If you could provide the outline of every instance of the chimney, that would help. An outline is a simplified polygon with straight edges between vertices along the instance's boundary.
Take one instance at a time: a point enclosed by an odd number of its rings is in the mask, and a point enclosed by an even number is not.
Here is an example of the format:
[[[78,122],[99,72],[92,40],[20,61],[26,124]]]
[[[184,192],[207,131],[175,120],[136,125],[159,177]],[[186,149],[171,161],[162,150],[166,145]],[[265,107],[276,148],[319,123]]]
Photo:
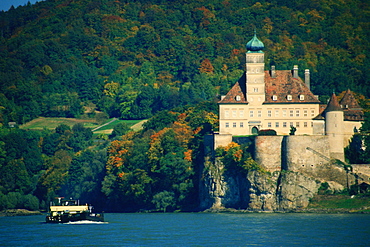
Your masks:
[[[271,67],[271,78],[276,78],[276,74],[275,67],[273,64]]]
[[[305,69],[305,83],[308,88],[309,90],[310,88],[310,73],[309,69]]]
[[[294,65],[293,70],[293,78],[298,78],[298,65]]]

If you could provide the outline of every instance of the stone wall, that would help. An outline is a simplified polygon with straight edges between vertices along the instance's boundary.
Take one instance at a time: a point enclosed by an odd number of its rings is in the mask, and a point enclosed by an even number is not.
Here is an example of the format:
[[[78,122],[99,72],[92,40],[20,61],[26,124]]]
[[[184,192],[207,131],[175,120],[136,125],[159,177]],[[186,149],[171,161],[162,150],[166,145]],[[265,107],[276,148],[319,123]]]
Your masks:
[[[370,180],[370,165],[352,165],[353,171],[346,171],[343,163],[330,160],[328,136],[317,135],[319,136],[255,136],[255,160],[269,172],[249,171],[247,175],[225,170],[220,158],[206,155],[201,177],[200,192],[200,210],[225,208],[244,209],[255,211],[288,211],[306,207],[312,197],[316,194],[322,182],[328,182],[330,191],[339,191],[354,183],[356,178],[361,182]],[[239,141],[235,136],[232,140],[228,135],[217,135],[205,141],[205,145],[210,145],[210,149],[215,148],[215,143],[221,143],[225,147],[231,140],[235,142],[248,142],[254,139],[245,138]]]
[[[283,143],[283,152],[285,155],[285,162],[283,159],[282,167],[286,170],[304,173],[308,172],[310,173],[314,173],[314,170],[326,163],[330,162],[330,152],[328,138],[327,136],[296,136],[284,136]]]
[[[283,168],[281,163],[282,159],[282,146],[283,136],[256,136],[255,141],[255,147],[254,160],[261,166],[270,172],[279,171]]]
[[[358,182],[360,183],[365,182],[369,184],[370,182],[370,164],[352,164],[352,172],[356,174],[357,174],[358,178]]]

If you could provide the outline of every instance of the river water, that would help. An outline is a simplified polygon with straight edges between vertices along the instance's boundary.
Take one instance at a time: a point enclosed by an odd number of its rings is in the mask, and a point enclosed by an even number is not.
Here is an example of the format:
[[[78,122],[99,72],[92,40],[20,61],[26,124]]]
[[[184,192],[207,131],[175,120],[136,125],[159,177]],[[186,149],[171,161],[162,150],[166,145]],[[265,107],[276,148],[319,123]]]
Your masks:
[[[370,214],[295,214],[255,213],[251,214],[219,213],[147,213],[127,214],[111,213],[105,215],[106,223],[94,223],[88,222],[60,224],[44,224],[45,215],[31,216],[0,217],[0,246],[6,246],[328,246],[370,246]]]

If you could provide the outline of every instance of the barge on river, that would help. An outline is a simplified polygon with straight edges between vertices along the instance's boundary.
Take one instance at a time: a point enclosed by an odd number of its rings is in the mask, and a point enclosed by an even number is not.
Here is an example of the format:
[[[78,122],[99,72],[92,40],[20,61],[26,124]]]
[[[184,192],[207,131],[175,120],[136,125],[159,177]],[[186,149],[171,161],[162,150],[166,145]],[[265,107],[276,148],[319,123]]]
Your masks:
[[[91,221],[104,222],[104,217],[103,213],[93,213],[92,210],[93,207],[90,205],[79,205],[79,201],[70,199],[71,200],[65,200],[64,201],[62,197],[58,197],[58,202],[50,204],[49,213],[46,217],[46,223],[63,223],[79,221]]]

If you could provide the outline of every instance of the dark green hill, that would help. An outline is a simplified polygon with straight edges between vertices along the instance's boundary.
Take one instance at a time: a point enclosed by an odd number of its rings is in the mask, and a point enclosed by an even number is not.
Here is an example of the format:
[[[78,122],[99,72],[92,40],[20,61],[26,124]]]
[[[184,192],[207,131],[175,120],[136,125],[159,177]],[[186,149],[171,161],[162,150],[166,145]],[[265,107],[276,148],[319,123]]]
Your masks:
[[[38,116],[51,117],[75,117],[83,113],[83,106],[94,103],[111,117],[118,117],[130,119],[143,119],[151,116],[158,111],[178,106],[214,99],[220,94],[224,94],[241,74],[244,67],[245,46],[256,28],[259,38],[264,42],[268,65],[276,65],[277,69],[291,69],[294,64],[311,69],[312,87],[315,94],[329,94],[334,90],[339,92],[349,88],[370,97],[370,59],[369,44],[370,28],[369,3],[360,0],[338,1],[325,0],[288,2],[279,0],[272,1],[218,0],[209,1],[129,0],[46,0],[33,5],[24,6],[0,13],[0,122],[14,121],[24,123]]]

